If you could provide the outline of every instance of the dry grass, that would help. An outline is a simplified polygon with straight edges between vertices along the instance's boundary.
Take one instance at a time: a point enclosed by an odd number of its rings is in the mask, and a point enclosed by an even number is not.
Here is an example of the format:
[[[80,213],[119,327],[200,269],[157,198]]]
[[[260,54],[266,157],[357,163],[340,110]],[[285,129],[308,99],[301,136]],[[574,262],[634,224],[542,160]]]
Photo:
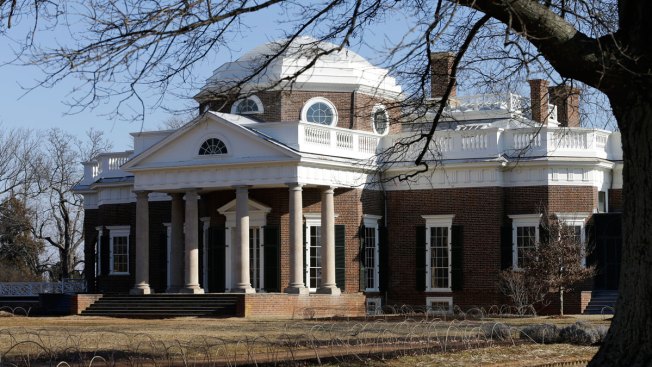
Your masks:
[[[502,364],[514,360],[551,360],[555,356],[562,358],[575,354],[589,357],[596,350],[561,345],[543,346],[530,344],[526,347],[519,345],[518,330],[523,325],[546,322],[561,325],[573,323],[578,319],[510,318],[471,320],[406,319],[349,321],[341,320],[321,320],[309,321],[184,318],[153,320],[71,316],[54,318],[4,317],[0,319],[0,365],[7,361],[23,366],[65,361],[72,365],[85,366],[96,356],[111,363],[122,361],[131,365],[156,364],[204,364],[227,365],[262,362],[295,361],[312,358],[313,362],[332,357],[339,363],[358,365],[393,357],[400,357],[381,364],[392,366],[431,365],[471,366],[486,363]],[[499,321],[510,326],[513,338],[500,342],[484,335],[482,328]],[[609,322],[600,317],[589,317],[588,321],[600,324]],[[523,358],[525,352],[535,354]]]

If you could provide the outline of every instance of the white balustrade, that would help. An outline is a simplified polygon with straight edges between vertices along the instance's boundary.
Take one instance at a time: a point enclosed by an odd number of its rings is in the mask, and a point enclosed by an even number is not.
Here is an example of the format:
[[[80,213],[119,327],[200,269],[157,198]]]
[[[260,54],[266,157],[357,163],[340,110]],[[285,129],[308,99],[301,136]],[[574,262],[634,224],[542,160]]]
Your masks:
[[[379,138],[370,136],[360,135],[359,138],[359,144],[358,144],[360,152],[367,153],[374,153],[376,152],[376,148],[379,142]]]
[[[488,145],[488,138],[486,132],[479,132],[475,133],[462,133],[462,147],[461,145],[462,150],[475,150],[486,149]]]
[[[341,148],[349,150],[353,150],[353,134],[339,131],[335,131],[336,137],[336,147]]]
[[[587,132],[583,131],[575,131],[567,128],[554,131],[553,138],[555,141],[557,149],[579,149],[581,150],[589,148],[587,136]]]
[[[306,142],[315,144],[324,145],[330,145],[330,132],[328,129],[314,126],[304,126],[304,137]]]
[[[538,132],[517,132],[513,134],[513,144],[514,148],[520,150],[526,148],[541,147],[541,134]]]

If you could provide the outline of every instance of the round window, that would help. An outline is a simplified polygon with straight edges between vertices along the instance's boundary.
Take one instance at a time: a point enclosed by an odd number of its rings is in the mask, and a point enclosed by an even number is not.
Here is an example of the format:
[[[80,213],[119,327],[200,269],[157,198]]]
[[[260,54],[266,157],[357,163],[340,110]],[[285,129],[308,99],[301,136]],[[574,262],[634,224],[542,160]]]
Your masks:
[[[246,99],[241,101],[237,106],[237,113],[240,114],[255,113],[259,112],[258,106],[257,103],[252,99],[248,98]]]
[[[388,122],[388,118],[386,110],[383,108],[379,108],[374,112],[373,117],[373,125],[375,130],[377,134],[383,135],[387,132],[389,123]]]
[[[333,108],[326,103],[322,102],[316,102],[311,104],[306,113],[306,120],[309,122],[326,125],[330,125],[333,124],[335,114]]]

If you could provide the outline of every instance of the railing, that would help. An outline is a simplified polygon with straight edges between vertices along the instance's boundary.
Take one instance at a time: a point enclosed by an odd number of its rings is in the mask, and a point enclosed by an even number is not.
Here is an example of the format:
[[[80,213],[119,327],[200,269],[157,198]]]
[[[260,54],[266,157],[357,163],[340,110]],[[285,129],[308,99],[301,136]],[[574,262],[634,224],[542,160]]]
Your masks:
[[[301,151],[316,153],[321,153],[353,158],[369,158],[376,153],[378,145],[380,141],[380,137],[373,134],[330,127],[318,126],[311,124],[299,123],[299,127],[303,133],[299,135],[299,146]],[[289,145],[293,145],[293,142],[285,142]]]
[[[504,94],[487,94],[463,96],[456,97],[458,104],[453,108],[462,111],[479,111],[500,110],[504,110],[512,112],[519,112],[528,111],[530,107],[529,99],[514,93],[508,93]]]
[[[67,279],[60,282],[4,282],[0,283],[0,296],[37,296],[44,293],[69,294],[82,293],[86,291],[86,281],[82,279]]]
[[[554,156],[610,158],[609,132],[605,131],[590,129],[547,127],[535,128],[506,129],[498,128],[488,128],[484,129],[455,131],[447,130],[436,132],[430,145],[430,150],[434,153],[430,159],[437,157],[443,159],[483,159],[503,156],[520,157],[529,156],[533,157]],[[420,145],[414,149],[410,149],[408,154],[399,157],[399,153],[389,159],[405,160],[421,151],[424,146]],[[404,142],[419,137],[420,131],[402,134],[400,139]],[[397,139],[393,139],[384,142],[385,149]]]
[[[94,161],[84,162],[84,184],[89,184],[101,178],[114,177],[122,177],[127,174],[119,168],[127,162],[132,155],[133,151],[126,151],[124,152],[118,152],[104,153],[97,156]]]

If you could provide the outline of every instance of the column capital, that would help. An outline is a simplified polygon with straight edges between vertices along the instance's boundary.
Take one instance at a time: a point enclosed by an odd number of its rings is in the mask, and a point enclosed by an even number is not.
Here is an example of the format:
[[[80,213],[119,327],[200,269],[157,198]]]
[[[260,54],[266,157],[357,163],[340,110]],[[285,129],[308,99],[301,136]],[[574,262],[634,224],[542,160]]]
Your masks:
[[[133,191],[137,198],[141,198],[143,197],[148,198],[148,196],[151,192],[152,191],[144,190],[135,190]]]
[[[305,184],[300,182],[287,182],[286,184],[290,189],[297,188],[301,188],[306,185]]]
[[[185,192],[172,192],[168,193],[169,196],[174,199],[183,199]]]
[[[337,186],[329,185],[322,185],[318,187],[324,192],[333,191],[338,188]]]
[[[248,185],[243,184],[239,185],[234,185],[231,187],[237,190],[240,189],[248,189],[252,187],[252,185]]]

